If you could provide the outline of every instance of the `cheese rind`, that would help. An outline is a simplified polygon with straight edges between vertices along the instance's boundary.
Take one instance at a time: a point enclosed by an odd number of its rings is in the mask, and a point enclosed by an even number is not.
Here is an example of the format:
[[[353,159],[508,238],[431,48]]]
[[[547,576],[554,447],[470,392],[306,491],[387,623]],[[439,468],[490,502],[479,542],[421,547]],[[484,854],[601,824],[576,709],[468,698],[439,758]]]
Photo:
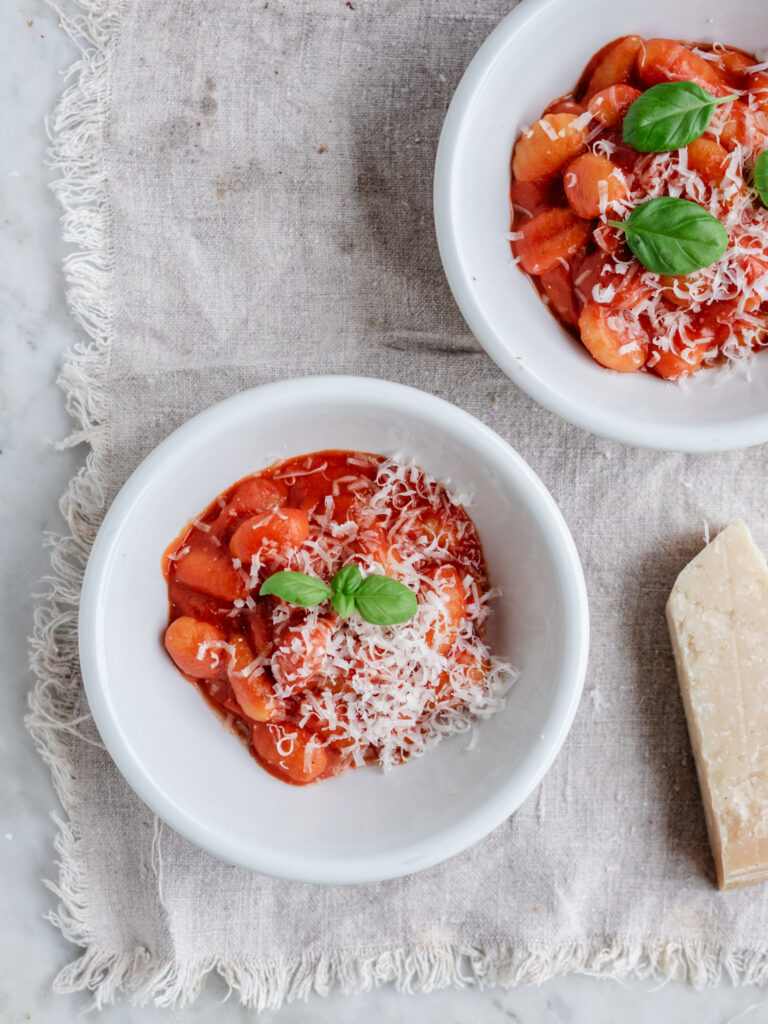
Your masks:
[[[745,524],[739,520],[725,529],[680,573],[668,601],[666,611],[689,732],[695,757],[719,888],[726,889],[768,879],[768,566]]]

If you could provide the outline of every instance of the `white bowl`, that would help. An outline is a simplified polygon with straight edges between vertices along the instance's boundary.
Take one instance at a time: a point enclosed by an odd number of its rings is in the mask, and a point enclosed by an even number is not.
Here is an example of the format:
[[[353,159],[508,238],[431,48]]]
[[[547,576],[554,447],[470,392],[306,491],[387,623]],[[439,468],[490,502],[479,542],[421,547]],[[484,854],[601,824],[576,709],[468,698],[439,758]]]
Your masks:
[[[283,382],[246,391],[203,412],[176,431],[142,463],[115,499],[96,539],[86,572],[80,612],[80,653],[85,687],[96,724],[111,755],[133,789],[165,821],[189,839],[227,861],[268,874],[302,881],[344,883],[378,880],[409,873],[441,861],[480,839],[512,813],[542,779],[568,733],[581,693],[588,649],[588,610],[583,574],[571,536],[551,496],[523,460],[489,428],[458,408],[421,391],[369,378],[318,377]],[[522,673],[501,713],[480,725],[477,747],[468,751],[469,733],[441,743],[433,751],[384,775],[378,768],[363,768],[307,788],[287,786],[262,770],[242,743],[222,726],[198,692],[176,671],[160,642],[167,620],[167,590],[161,571],[161,554],[186,523],[238,478],[292,455],[333,448],[354,449],[413,458],[427,471],[476,497],[472,512],[482,540],[493,584],[504,588],[490,621],[489,639],[497,653],[510,657]]]
[[[548,311],[525,275],[512,264],[508,240],[510,155],[520,128],[536,119],[551,100],[571,90],[591,55],[610,39],[627,34],[730,43],[755,53],[768,47],[765,0],[573,0],[525,0],[501,22],[475,55],[456,91],[446,117],[437,154],[434,185],[434,205],[437,236],[445,272],[457,302],[471,330],[502,370],[542,406],[589,431],[636,446],[665,450],[708,451],[742,447],[768,441],[768,354],[758,355],[752,364],[751,379],[714,370],[700,372],[683,388],[649,374],[618,374],[600,367]]]

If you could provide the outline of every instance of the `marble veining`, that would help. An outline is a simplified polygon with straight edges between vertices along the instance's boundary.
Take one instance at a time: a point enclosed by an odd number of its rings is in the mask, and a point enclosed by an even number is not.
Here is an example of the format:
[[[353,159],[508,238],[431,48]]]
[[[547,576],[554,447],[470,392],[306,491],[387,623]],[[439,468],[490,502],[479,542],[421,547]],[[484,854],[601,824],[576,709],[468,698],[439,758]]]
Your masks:
[[[61,71],[77,57],[73,47],[57,26],[54,12],[41,0],[4,0],[0,41],[0,332],[0,647],[3,653],[4,712],[0,718],[0,873],[3,911],[0,915],[0,1024],[34,1021],[68,1024],[79,1020],[88,998],[52,996],[51,978],[76,952],[44,918],[55,902],[40,880],[54,875],[51,813],[58,807],[49,776],[22,725],[28,687],[26,637],[30,631],[34,594],[48,566],[43,534],[63,528],[56,504],[67,480],[83,461],[83,448],[58,452],[52,443],[67,435],[67,419],[62,396],[55,383],[64,349],[78,340],[77,330],[66,310],[60,263],[62,253],[56,204],[47,187],[50,177],[44,166],[46,142],[43,120],[63,86]],[[314,998],[262,1016],[270,1024],[367,1021],[373,1024],[415,1019],[443,1024],[582,1024],[695,1021],[699,1024],[768,1023],[768,993],[756,988],[734,989],[727,984],[701,993],[681,984],[619,983],[581,977],[561,977],[536,988],[447,991],[408,997],[389,987],[354,997]],[[232,999],[222,1005],[223,987],[215,978],[195,1006],[183,1011],[117,1007],[98,1015],[107,1024],[147,1024],[154,1021],[211,1021],[226,1024],[254,1019]]]

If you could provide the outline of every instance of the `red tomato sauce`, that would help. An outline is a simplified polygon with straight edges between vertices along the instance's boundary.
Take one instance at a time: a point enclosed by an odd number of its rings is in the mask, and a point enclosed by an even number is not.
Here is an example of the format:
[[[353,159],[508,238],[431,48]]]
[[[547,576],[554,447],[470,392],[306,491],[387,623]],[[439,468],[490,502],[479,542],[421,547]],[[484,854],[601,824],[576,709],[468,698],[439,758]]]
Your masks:
[[[608,43],[592,57],[572,92],[552,102],[537,121],[520,135],[513,150],[511,188],[511,243],[514,256],[552,312],[602,366],[621,372],[646,370],[666,379],[680,379],[703,367],[736,360],[768,345],[768,214],[750,185],[754,161],[768,145],[768,70],[756,69],[757,58],[738,49],[627,36]],[[687,275],[665,276],[647,271],[627,248],[623,232],[606,224],[608,220],[624,220],[634,206],[661,195],[675,195],[703,205],[725,225],[730,243],[725,255],[712,266]],[[717,98],[736,93],[738,98],[717,107],[706,132],[682,150],[666,153],[639,153],[622,140],[622,123],[631,104],[647,89],[661,82],[693,81]]]
[[[439,722],[456,717],[456,732],[467,726],[458,716],[484,690],[501,693],[509,681],[483,644],[487,575],[478,534],[464,508],[420,470],[365,452],[326,451],[295,457],[239,481],[215,499],[168,547],[162,563],[169,596],[169,622],[163,642],[177,667],[248,742],[252,754],[267,771],[287,782],[304,785],[366,763],[396,764],[437,739]],[[372,628],[356,614],[342,620],[328,602],[306,609],[258,592],[265,578],[287,568],[315,576],[328,583],[340,567],[356,563],[364,575],[374,572],[399,579],[418,593],[419,611],[411,624]]]

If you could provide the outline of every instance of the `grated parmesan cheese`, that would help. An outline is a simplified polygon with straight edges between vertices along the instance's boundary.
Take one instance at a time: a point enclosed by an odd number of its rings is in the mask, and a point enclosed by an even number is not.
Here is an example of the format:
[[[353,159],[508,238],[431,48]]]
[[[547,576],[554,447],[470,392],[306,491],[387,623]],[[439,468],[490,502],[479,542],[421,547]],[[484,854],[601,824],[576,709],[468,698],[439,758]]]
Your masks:
[[[292,462],[270,476],[287,482],[317,473],[317,504],[307,512],[311,534],[299,549],[287,554],[272,543],[264,543],[249,564],[232,557],[232,567],[247,586],[246,594],[217,609],[225,639],[199,642],[195,658],[220,672],[205,691],[229,716],[242,700],[241,691],[249,680],[255,692],[267,679],[280,716],[266,723],[276,751],[274,764],[290,777],[302,756],[305,774],[310,775],[320,747],[328,747],[333,770],[376,763],[386,771],[405,760],[425,753],[443,738],[472,730],[475,745],[477,722],[499,711],[519,673],[509,662],[493,655],[483,640],[490,604],[501,592],[489,588],[477,530],[465,510],[472,496],[453,491],[404,458],[348,457],[346,474],[311,456]],[[356,564],[363,578],[380,573],[399,580],[418,595],[417,613],[408,623],[377,627],[356,614],[342,620],[327,601],[307,610],[276,598],[258,599],[259,587],[270,573],[288,568],[329,581],[342,566]],[[191,525],[219,540],[204,517]],[[242,657],[250,648],[252,659]]]
[[[622,315],[637,327],[646,326],[660,351],[669,351],[674,347],[690,365],[698,365],[697,345],[706,344],[705,364],[724,356],[728,362],[746,362],[755,350],[768,345],[768,322],[759,308],[768,298],[768,212],[756,199],[754,191],[745,184],[751,177],[752,167],[768,133],[768,119],[757,109],[753,95],[746,100],[760,130],[754,130],[755,147],[748,147],[733,142],[720,185],[714,186],[689,164],[687,148],[671,153],[649,154],[638,159],[631,170],[619,172],[628,190],[625,199],[607,204],[601,194],[601,225],[608,219],[626,218],[637,205],[660,196],[677,196],[700,204],[723,223],[729,236],[729,247],[719,262],[682,278],[666,278],[642,270],[641,282],[645,286],[642,298]],[[728,120],[727,104],[719,108],[706,134],[718,141]],[[609,254],[608,270],[625,276],[630,268],[639,267],[636,260],[627,262]],[[592,299],[609,304],[615,296],[614,286],[594,285]],[[608,156],[612,143],[600,138],[591,146],[594,152]],[[717,340],[712,332],[711,319],[717,324]],[[581,274],[574,282],[577,289],[585,275]],[[736,303],[735,310],[720,303]],[[702,327],[701,313],[709,315]],[[668,298],[679,300],[679,305],[669,303]]]
[[[579,131],[583,128],[588,126],[593,119],[593,114],[588,110],[586,110],[576,118],[568,127],[569,130],[575,130]]]
[[[558,138],[558,132],[545,116],[538,122],[544,132],[551,141],[556,141]]]
[[[357,563],[363,577],[376,573],[395,577],[419,595],[419,608],[412,621],[392,627],[375,626],[356,614],[344,619],[317,608],[299,612],[282,601],[273,602],[272,626],[279,643],[272,658],[277,698],[300,698],[298,726],[320,731],[316,743],[343,748],[345,761],[357,766],[377,761],[386,771],[406,759],[424,754],[443,738],[470,730],[476,721],[498,712],[518,673],[507,661],[493,656],[482,639],[490,603],[500,592],[486,589],[482,553],[472,523],[446,488],[413,464],[395,459],[382,459],[373,481],[365,480],[344,524],[333,521],[334,495],[328,495],[320,508],[310,515],[311,537],[293,557],[291,567],[327,580],[344,564]],[[450,605],[452,568],[440,577],[440,566],[454,567],[460,551],[466,600],[466,616],[457,624],[445,612]],[[320,629],[323,643],[314,683],[308,690],[305,671]],[[355,478],[345,481],[351,489]]]

